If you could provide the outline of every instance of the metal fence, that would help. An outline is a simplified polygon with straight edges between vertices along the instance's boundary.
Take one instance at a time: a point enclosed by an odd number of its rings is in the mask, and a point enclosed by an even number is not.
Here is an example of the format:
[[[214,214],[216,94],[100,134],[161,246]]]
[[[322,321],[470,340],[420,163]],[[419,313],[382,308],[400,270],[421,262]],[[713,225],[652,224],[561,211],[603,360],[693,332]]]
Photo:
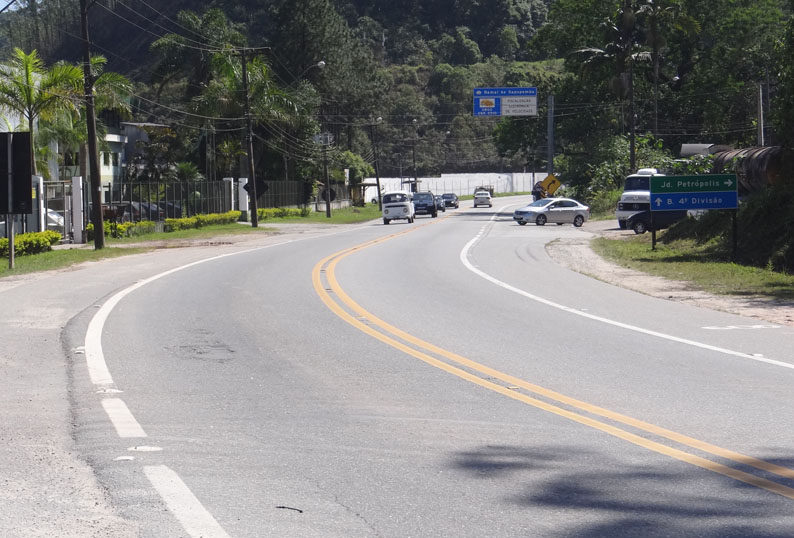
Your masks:
[[[103,186],[103,204],[109,212],[109,217],[121,222],[147,220],[161,221],[167,218],[189,217],[198,214],[221,213],[236,209],[240,189],[238,181],[221,181],[166,182],[117,182]],[[302,182],[288,181],[266,181],[267,190],[257,198],[258,207],[298,207],[305,198]]]

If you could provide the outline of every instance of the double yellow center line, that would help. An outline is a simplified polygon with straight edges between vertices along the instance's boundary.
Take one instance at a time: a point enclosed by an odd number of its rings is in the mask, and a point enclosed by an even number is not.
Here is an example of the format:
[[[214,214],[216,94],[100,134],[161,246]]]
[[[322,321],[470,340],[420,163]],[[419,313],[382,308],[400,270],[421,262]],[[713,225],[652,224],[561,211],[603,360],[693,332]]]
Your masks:
[[[390,235],[337,252],[321,260],[313,267],[312,278],[315,290],[325,305],[337,316],[364,333],[432,366],[475,384],[521,402],[601,431],[647,449],[794,500],[794,488],[771,480],[644,437],[640,433],[650,434],[740,465],[794,481],[794,470],[717,446],[556,392],[504,373],[429,343],[385,322],[363,308],[346,294],[336,279],[335,270],[339,262],[354,253],[413,231],[413,226],[410,230]],[[618,425],[635,428],[636,434]],[[612,421],[609,423],[598,419],[593,416]]]

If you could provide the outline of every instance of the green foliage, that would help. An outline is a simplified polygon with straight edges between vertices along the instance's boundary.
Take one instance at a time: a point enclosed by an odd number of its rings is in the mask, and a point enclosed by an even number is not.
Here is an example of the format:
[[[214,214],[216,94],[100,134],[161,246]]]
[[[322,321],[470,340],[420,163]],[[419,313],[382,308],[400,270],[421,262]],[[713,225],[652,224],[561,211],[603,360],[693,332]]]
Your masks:
[[[260,208],[257,213],[259,220],[263,220],[279,218],[302,217],[308,216],[311,212],[310,208],[305,207],[301,208]]]
[[[164,228],[166,232],[190,229],[196,229],[211,225],[228,224],[236,222],[240,219],[241,211],[228,211],[228,212],[217,214],[200,214],[192,217],[178,218],[166,218]]]
[[[15,256],[22,255],[31,255],[52,250],[51,246],[59,242],[63,238],[60,234],[51,230],[47,230],[42,232],[33,232],[15,235],[14,238],[14,250]],[[0,238],[0,257],[9,257],[9,240],[6,238]]]
[[[613,192],[622,190],[624,180],[631,172],[629,162],[628,139],[624,136],[607,137],[597,143],[589,153],[578,155],[573,152],[561,156],[555,160],[555,169],[558,169],[562,180],[574,192],[574,196],[586,201],[592,201],[599,199],[609,200]],[[671,169],[673,158],[660,141],[650,136],[642,136],[637,139],[637,168],[656,168],[661,171]]]
[[[119,238],[129,237],[153,233],[155,232],[156,226],[155,222],[151,221],[130,222],[120,223],[114,223],[104,220],[103,222],[104,234],[106,237]],[[94,241],[94,228],[93,223],[89,223],[86,228],[86,232],[88,241]]]
[[[791,60],[794,55],[794,17],[790,17],[786,25],[785,33],[782,39],[776,43],[775,49],[777,60],[776,67],[779,83],[777,87],[773,110],[773,118],[782,145],[794,149],[794,64]],[[794,10],[794,0],[789,0],[790,10]]]
[[[754,194],[740,205],[737,218],[738,236],[737,261],[746,264],[762,268],[790,273],[794,273],[794,186],[787,185],[770,188]],[[713,243],[715,251],[725,259],[729,258],[732,252],[732,233],[731,214],[727,211],[711,211],[696,219],[688,219],[671,227],[663,237],[663,241],[670,242],[689,238],[699,244]]]
[[[21,48],[15,48],[11,57],[7,62],[0,64],[0,106],[16,114],[26,122],[21,128],[30,132],[35,132],[34,125],[38,119],[49,120],[61,113],[78,110],[77,103],[83,75],[79,69],[64,62],[59,62],[48,68],[35,49],[26,54]],[[33,174],[37,173],[36,159],[33,159]],[[34,138],[34,154],[36,153]]]
[[[359,184],[363,179],[374,175],[374,167],[365,161],[361,156],[350,151],[344,151],[335,158],[335,170],[332,176],[334,181],[343,183],[344,179],[343,173],[344,169],[349,169],[349,180],[351,187]]]

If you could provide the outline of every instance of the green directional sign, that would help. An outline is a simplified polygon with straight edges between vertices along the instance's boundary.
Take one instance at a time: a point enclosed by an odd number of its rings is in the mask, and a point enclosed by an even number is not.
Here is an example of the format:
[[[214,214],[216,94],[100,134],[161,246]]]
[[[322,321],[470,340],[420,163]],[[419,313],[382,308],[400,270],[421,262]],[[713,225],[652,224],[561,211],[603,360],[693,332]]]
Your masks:
[[[672,193],[733,192],[737,191],[737,177],[733,174],[713,174],[709,175],[675,176],[652,176],[650,190],[652,194]]]

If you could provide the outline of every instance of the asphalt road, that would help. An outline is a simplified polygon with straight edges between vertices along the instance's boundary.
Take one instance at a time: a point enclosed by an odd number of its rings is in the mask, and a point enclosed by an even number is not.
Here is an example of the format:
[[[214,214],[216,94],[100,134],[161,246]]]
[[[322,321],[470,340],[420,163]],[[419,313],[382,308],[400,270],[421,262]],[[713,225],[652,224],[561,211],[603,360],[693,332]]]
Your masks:
[[[5,362],[19,380],[0,433],[5,441],[0,467],[8,491],[27,492],[29,499],[0,492],[0,535],[245,536],[705,536],[791,536],[794,532],[794,415],[790,395],[794,375],[793,330],[633,293],[558,267],[545,254],[546,242],[589,233],[569,226],[517,226],[509,216],[516,199],[496,199],[493,208],[462,208],[435,219],[346,227],[337,233],[287,235],[253,243],[171,250],[108,262],[0,288],[0,299],[10,307],[14,354]],[[58,309],[47,329],[34,329],[41,312],[19,303],[44,290]],[[26,370],[21,364],[26,347],[36,358]],[[49,344],[46,353],[30,344],[44,336]],[[49,477],[29,472],[59,464]]]

